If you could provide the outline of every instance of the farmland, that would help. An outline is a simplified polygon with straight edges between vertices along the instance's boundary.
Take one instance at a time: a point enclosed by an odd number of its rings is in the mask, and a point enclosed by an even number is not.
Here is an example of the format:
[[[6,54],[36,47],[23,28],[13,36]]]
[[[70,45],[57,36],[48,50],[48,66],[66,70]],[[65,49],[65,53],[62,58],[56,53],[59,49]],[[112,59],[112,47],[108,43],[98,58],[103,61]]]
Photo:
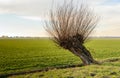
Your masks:
[[[18,72],[30,71],[33,70],[44,69],[48,67],[57,67],[71,65],[81,64],[81,62],[79,58],[75,56],[71,53],[70,52],[59,47],[50,40],[48,39],[0,39],[0,74],[6,74]],[[94,39],[90,41],[89,41],[85,44],[86,46],[91,52],[94,58],[99,61],[101,60],[113,58],[119,58],[120,54],[120,39]],[[105,65],[102,67],[108,66],[120,66],[120,63],[118,62],[116,63],[106,63],[102,64]],[[79,68],[75,70],[82,69],[83,68]],[[91,68],[94,68],[94,66],[91,66]],[[62,70],[56,70],[59,72]],[[82,67],[86,69],[88,68]],[[115,69],[119,69],[117,68],[115,67]],[[65,69],[62,71],[66,71]],[[71,70],[73,69],[69,69],[67,70]],[[110,67],[106,67],[108,68]]]

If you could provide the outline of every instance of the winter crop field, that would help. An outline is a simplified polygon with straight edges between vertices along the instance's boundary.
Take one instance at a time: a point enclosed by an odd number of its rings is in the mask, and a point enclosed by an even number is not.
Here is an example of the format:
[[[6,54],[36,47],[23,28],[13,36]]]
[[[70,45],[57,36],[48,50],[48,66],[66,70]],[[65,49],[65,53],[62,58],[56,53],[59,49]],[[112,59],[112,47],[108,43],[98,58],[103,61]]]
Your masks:
[[[59,47],[50,40],[48,39],[0,39],[0,75],[4,75],[4,76],[8,74],[15,73],[31,71],[35,70],[39,70],[47,68],[53,68],[66,66],[75,65],[81,64],[81,63],[80,59],[68,51],[63,49]],[[93,77],[98,78],[106,78],[108,77],[113,78],[114,76],[120,78],[120,55],[120,39],[118,38],[102,38],[98,39],[94,39],[86,42],[85,46],[90,50],[94,58],[98,61],[108,60],[100,65],[94,65],[78,67],[73,68],[59,69],[50,70],[46,72],[40,72],[24,75],[18,75],[22,78],[24,77],[28,78],[30,76],[32,76],[32,78],[37,78],[41,77],[46,78],[57,78],[61,77],[68,78],[82,78],[86,77],[93,78]],[[9,76],[14,78],[14,77],[18,78],[18,76],[15,75],[16,76]],[[53,73],[55,74],[50,74]]]

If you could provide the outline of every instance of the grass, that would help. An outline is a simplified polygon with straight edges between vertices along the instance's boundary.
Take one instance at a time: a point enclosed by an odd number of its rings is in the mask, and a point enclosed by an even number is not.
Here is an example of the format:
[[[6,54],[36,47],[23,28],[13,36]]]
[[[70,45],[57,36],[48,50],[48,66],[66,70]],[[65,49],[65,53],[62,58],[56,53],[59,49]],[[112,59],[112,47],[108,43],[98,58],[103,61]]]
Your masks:
[[[6,74],[18,72],[29,71],[33,70],[44,69],[48,67],[57,67],[67,65],[80,64],[81,62],[79,58],[75,56],[71,53],[66,50],[61,49],[63,48],[58,47],[51,41],[47,39],[0,39],[0,74]],[[90,41],[85,44],[87,48],[91,51],[94,58],[98,60],[103,60],[109,58],[115,58],[120,56],[120,39],[95,39],[91,41]],[[99,69],[97,69],[99,73],[94,77],[98,78],[97,75],[98,77],[100,73],[104,73],[104,71],[108,71],[109,66],[112,69],[114,69],[113,65],[114,67],[115,65],[116,72],[118,72],[117,69],[119,68],[120,64],[119,62],[112,62],[107,63],[104,63],[104,64],[100,66],[94,66],[94,65],[89,67],[89,66],[86,67],[62,69],[56,70],[51,70],[47,72],[44,72],[32,74],[32,76],[36,78],[36,76],[41,75],[39,74],[44,73],[44,78],[50,77],[50,72],[55,73],[56,77],[55,78],[59,75],[63,75],[62,74],[64,75],[60,77],[68,77],[64,72],[65,70],[68,74],[69,73],[73,70],[76,70],[72,73],[74,74],[78,72],[78,75],[80,75],[80,73],[84,75],[81,70],[85,71],[89,70],[91,70],[87,72],[89,77],[90,73],[90,72],[94,72],[91,69],[96,70],[96,67]],[[21,75],[21,78],[24,76],[24,77],[31,76],[31,74],[27,74],[29,75]],[[78,77],[80,76],[74,75],[71,76],[74,77]],[[106,70],[104,70],[100,69],[102,68]],[[106,75],[108,75],[107,73]],[[82,77],[81,75],[80,77]],[[53,78],[52,76],[51,78]],[[89,78],[88,76],[87,78]],[[79,71],[76,71],[77,70]],[[60,73],[61,71],[61,74]],[[119,77],[119,74],[118,75]]]
[[[110,66],[98,65],[100,66],[96,65],[92,65],[90,66],[78,67],[74,68],[60,69],[58,69],[50,70],[46,72],[44,71],[45,72],[40,72],[28,74],[16,76],[12,76],[8,78],[120,78],[120,68],[119,68],[115,66],[113,67],[114,66]]]
[[[55,44],[53,44],[50,40],[46,39],[4,39],[0,40],[0,74],[16,72],[25,71],[40,69],[43,69],[47,67],[52,67],[71,64],[76,64],[80,63],[79,58],[73,57],[75,56],[71,54],[71,53],[64,50],[60,48],[60,49],[55,46]]]

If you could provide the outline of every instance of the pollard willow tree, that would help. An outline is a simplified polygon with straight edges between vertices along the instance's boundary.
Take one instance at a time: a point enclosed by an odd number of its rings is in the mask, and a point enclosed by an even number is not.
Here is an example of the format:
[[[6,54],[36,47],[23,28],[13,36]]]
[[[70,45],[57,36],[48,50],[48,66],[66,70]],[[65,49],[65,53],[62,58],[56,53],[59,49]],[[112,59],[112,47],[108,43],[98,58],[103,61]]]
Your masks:
[[[98,21],[98,17],[92,12],[94,11],[90,9],[87,4],[83,3],[80,3],[80,5],[74,5],[73,1],[68,2],[68,3],[64,1],[64,3],[63,4],[56,7],[55,8],[55,9],[50,10],[49,15],[49,21],[45,22],[46,31],[52,36],[52,40],[56,43],[61,47],[63,47],[63,48],[68,50],[77,56],[81,59],[84,65],[94,64],[97,63],[93,58],[89,50],[87,50],[87,49],[84,45],[84,44],[89,38],[90,33],[91,33],[96,26]]]

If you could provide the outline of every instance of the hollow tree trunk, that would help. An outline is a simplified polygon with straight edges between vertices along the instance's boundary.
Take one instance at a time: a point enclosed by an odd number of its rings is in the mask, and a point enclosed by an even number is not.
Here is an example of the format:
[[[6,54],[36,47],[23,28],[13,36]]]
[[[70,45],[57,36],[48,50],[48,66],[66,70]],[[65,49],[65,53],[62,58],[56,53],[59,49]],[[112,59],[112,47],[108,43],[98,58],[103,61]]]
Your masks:
[[[82,61],[84,65],[89,65],[94,63],[95,65],[97,63],[93,58],[89,51],[87,50],[85,46],[81,44],[82,45],[75,45],[69,49],[70,51],[79,57]]]

